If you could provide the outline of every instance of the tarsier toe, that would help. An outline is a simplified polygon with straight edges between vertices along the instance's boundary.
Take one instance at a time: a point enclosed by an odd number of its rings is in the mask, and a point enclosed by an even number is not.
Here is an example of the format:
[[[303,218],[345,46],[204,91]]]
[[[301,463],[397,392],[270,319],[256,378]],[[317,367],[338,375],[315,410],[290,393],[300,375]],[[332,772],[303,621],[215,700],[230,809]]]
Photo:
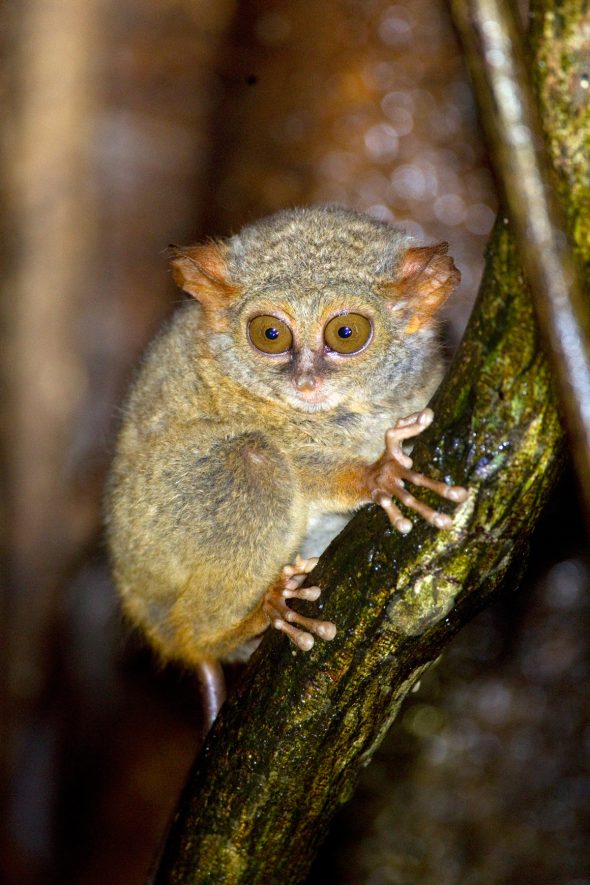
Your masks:
[[[394,430],[412,426],[413,425],[420,425],[422,429],[429,425],[434,419],[434,411],[428,407],[418,412],[413,413],[408,416],[403,417],[397,420]]]
[[[309,651],[314,646],[315,642],[314,638],[308,633],[300,633],[298,637],[294,640],[292,636],[289,636],[302,651]]]
[[[303,574],[297,574],[299,575],[294,575],[286,580],[285,586],[285,590],[291,591],[295,591],[304,581],[307,575]],[[282,594],[286,597],[286,592]]]
[[[448,515],[436,512],[431,520],[432,524],[436,527],[440,529],[447,529],[451,527],[453,523],[452,518]]]
[[[295,575],[305,575],[312,571],[317,564],[318,560],[318,557],[313,557],[306,559],[297,554],[294,563],[283,566],[283,573],[290,576]]]
[[[403,485],[396,485],[392,490],[392,495],[413,511],[417,513],[426,521],[437,528],[443,530],[451,528],[454,522],[450,515],[434,510],[409,493]],[[407,534],[412,528],[412,522],[405,518],[397,506],[388,495],[378,495],[375,499],[384,509],[395,528],[403,534]]]
[[[468,491],[466,488],[458,486],[447,487],[447,492],[446,490],[445,496],[450,500],[457,503],[462,503],[467,499],[468,495]]]
[[[404,535],[409,534],[413,527],[413,525],[411,521],[403,517],[400,517],[393,523],[395,527],[400,533]]]
[[[273,627],[285,633],[292,642],[302,651],[309,651],[314,646],[315,642],[314,638],[311,634],[304,631],[298,630],[282,619],[277,619],[272,622]]]
[[[336,628],[333,623],[303,616],[291,609],[288,609],[285,615],[285,621],[299,625],[306,628],[322,638],[330,640],[336,635]]]
[[[301,589],[290,588],[288,584],[286,588],[282,593],[282,595],[285,599],[294,598],[303,599],[309,601],[317,601],[321,593],[320,587],[299,588]]]
[[[317,621],[317,634],[322,638],[327,641],[331,641],[336,635],[337,631],[336,625],[331,622],[327,622]]]
[[[393,503],[391,496],[384,493],[377,492],[374,496],[374,501],[384,509],[392,524],[401,534],[408,534],[411,530],[413,526],[410,520],[403,516],[397,505]]]

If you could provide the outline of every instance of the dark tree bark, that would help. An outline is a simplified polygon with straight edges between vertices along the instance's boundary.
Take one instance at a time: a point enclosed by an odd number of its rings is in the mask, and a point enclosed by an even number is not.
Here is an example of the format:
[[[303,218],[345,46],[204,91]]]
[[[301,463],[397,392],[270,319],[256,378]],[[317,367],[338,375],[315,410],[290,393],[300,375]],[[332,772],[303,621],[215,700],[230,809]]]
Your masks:
[[[295,653],[281,635],[267,635],[238,688],[226,704],[196,764],[178,811],[156,879],[158,883],[244,882],[302,882],[337,807],[351,795],[362,767],[367,764],[407,693],[425,668],[439,655],[457,630],[521,569],[532,530],[559,472],[563,449],[563,433],[549,370],[508,222],[500,217],[490,245],[482,288],[466,334],[446,380],[434,400],[435,424],[414,448],[416,466],[471,489],[452,530],[443,534],[421,524],[406,538],[394,534],[381,511],[371,506],[358,515],[329,549],[311,578],[324,589],[323,615],[338,624],[339,634],[331,644],[318,643],[310,654]],[[549,128],[553,161],[558,156],[567,208],[579,251],[588,266],[590,243],[587,233],[590,187],[589,150],[581,154],[576,145],[587,145],[590,133],[587,104],[572,114],[571,78],[584,75],[589,46],[580,48],[580,34],[590,26],[590,10],[585,0],[539,0],[534,4],[535,68],[542,110]],[[561,75],[565,60],[569,77]]]

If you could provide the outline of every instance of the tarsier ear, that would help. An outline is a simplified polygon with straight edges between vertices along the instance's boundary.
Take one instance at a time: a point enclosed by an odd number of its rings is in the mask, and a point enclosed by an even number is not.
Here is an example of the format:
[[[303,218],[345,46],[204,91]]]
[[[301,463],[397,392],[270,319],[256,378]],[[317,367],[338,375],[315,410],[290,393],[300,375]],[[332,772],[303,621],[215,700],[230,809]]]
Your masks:
[[[172,257],[171,265],[174,280],[181,288],[192,296],[208,310],[223,309],[231,298],[237,291],[237,286],[230,281],[226,258],[227,248],[223,242],[213,242],[185,247],[170,246]]]
[[[412,334],[429,325],[446,300],[459,283],[461,276],[451,257],[447,255],[448,243],[440,243],[433,246],[412,247],[408,248],[397,270],[395,279],[386,284],[386,296],[390,301],[392,310],[402,309],[407,312],[409,319],[404,331],[408,334]]]

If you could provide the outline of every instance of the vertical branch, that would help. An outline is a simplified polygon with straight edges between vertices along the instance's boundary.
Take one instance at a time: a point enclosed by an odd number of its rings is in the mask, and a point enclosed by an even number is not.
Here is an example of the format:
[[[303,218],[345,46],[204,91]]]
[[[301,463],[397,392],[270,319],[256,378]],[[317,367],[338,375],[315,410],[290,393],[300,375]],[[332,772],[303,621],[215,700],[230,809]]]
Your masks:
[[[554,182],[544,152],[543,136],[526,64],[526,52],[513,4],[506,0],[451,0],[451,6],[465,49],[497,173],[513,223],[518,246],[543,331],[547,339],[571,436],[574,459],[587,508],[590,515],[590,303],[584,292],[584,285],[566,236],[567,224],[555,193]],[[580,70],[578,78],[588,86],[588,73]],[[586,50],[590,53],[590,39],[586,37]]]

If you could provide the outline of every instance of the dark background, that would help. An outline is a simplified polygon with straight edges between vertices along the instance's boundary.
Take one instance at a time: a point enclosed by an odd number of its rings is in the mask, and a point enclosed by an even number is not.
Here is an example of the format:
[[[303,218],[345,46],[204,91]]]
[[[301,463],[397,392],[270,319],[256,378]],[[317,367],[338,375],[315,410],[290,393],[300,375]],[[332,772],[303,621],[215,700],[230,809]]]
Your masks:
[[[84,0],[21,0],[1,11],[2,188],[0,249],[4,269],[0,303],[2,496],[1,757],[0,877],[8,884],[71,883],[126,885],[141,883],[200,739],[201,714],[193,677],[173,667],[162,671],[120,617],[101,538],[100,499],[120,402],[134,362],[160,321],[182,297],[171,284],[164,253],[167,245],[234,233],[243,223],[280,208],[313,202],[338,202],[398,224],[425,241],[448,240],[464,280],[446,313],[450,350],[462,332],[481,274],[485,244],[496,212],[496,196],[458,47],[442,0],[281,0]],[[341,814],[311,879],[318,883],[590,883],[588,835],[590,797],[589,568],[572,481],[567,478],[535,538],[530,570],[519,589],[470,624],[412,696],[349,805]]]

